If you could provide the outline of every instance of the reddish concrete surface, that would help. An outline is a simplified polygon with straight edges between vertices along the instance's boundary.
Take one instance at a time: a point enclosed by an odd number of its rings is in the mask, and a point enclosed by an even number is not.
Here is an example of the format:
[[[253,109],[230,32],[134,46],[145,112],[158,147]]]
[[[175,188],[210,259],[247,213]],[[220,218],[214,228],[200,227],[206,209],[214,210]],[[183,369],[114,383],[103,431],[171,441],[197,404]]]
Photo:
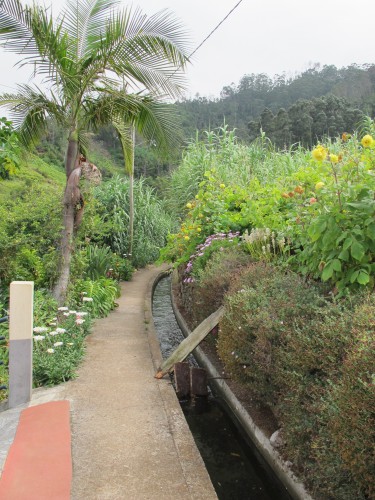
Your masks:
[[[5,500],[70,500],[72,476],[70,414],[70,401],[54,401],[25,409],[22,412],[14,441],[9,451],[2,476],[0,480],[0,499]]]

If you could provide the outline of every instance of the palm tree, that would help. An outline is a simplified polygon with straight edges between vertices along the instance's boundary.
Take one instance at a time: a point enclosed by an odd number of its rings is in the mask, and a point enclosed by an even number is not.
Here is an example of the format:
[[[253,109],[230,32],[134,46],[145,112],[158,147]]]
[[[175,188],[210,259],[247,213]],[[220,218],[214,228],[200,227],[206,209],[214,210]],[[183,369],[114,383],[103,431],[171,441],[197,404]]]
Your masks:
[[[64,198],[63,230],[61,240],[61,254],[60,275],[53,292],[60,303],[64,299],[68,285],[73,243],[77,220],[75,214],[82,204],[78,184],[80,175],[79,154],[85,147],[85,130],[115,121],[129,124],[142,123],[138,116],[146,113],[148,103],[157,108],[163,96],[178,96],[183,87],[182,72],[187,62],[186,37],[179,23],[165,10],[148,17],[139,10],[118,9],[119,0],[68,0],[61,14],[55,22],[51,11],[37,5],[23,6],[19,0],[0,0],[0,41],[5,49],[20,54],[24,57],[20,64],[31,64],[35,75],[41,75],[48,88],[43,92],[38,86],[21,85],[16,94],[3,94],[0,98],[0,105],[9,107],[14,124],[19,130],[22,142],[28,146],[32,144],[44,133],[51,118],[67,131],[67,143],[65,166],[67,180]],[[132,94],[117,90],[117,76],[127,83],[128,87],[138,92]],[[160,125],[149,119],[147,127],[152,123],[160,131]],[[152,94],[149,100],[143,93],[146,88]]]

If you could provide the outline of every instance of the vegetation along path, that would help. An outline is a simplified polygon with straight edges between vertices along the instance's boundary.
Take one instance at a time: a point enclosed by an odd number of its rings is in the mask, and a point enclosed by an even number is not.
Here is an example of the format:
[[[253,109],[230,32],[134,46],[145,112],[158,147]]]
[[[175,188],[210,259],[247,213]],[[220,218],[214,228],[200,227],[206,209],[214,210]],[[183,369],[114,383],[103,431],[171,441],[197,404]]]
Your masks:
[[[160,355],[151,317],[151,286],[161,268],[149,267],[135,273],[131,282],[122,283],[122,294],[118,301],[119,307],[107,317],[96,321],[92,334],[87,339],[87,352],[76,379],[65,384],[58,396],[70,401],[71,415],[73,476],[71,499],[158,499],[215,499],[216,495],[206,470],[183,415],[169,379],[158,380],[154,378]]]

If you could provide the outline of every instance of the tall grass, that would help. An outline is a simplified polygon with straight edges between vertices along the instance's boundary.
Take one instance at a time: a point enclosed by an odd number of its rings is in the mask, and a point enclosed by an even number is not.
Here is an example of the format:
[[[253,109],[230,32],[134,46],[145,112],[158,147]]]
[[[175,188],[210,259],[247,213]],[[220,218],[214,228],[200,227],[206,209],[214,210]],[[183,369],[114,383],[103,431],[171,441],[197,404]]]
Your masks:
[[[95,196],[100,203],[101,216],[104,224],[108,224],[110,228],[104,242],[111,247],[112,251],[120,255],[129,257],[135,267],[142,267],[149,263],[154,262],[159,256],[159,251],[165,244],[167,235],[175,229],[175,224],[172,218],[165,210],[163,202],[156,197],[154,190],[145,183],[144,179],[134,181],[134,230],[133,253],[130,257],[128,253],[129,245],[129,179],[116,176],[95,189]]]
[[[264,135],[248,146],[239,144],[234,131],[228,131],[226,125],[216,131],[206,132],[204,141],[197,140],[189,144],[183,156],[180,167],[172,173],[167,195],[169,209],[173,212],[181,214],[186,203],[194,198],[199,189],[199,185],[204,179],[205,172],[213,169],[221,182],[230,185],[234,183],[238,186],[246,188],[255,176],[263,184],[287,177],[298,169],[301,165],[306,163],[309,154],[300,146],[293,147],[285,151],[277,151]]]

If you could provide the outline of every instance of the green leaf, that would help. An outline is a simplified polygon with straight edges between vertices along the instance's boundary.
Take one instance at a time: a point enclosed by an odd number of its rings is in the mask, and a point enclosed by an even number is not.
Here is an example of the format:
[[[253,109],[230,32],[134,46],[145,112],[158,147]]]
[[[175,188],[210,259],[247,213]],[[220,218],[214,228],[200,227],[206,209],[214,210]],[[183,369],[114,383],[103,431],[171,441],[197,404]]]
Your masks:
[[[345,239],[343,246],[343,250],[348,250],[351,246],[353,242],[353,238],[351,237],[349,237]]]
[[[332,266],[334,271],[339,272],[341,271],[341,264],[340,260],[336,259],[335,258],[332,262]]]
[[[365,285],[369,283],[370,278],[368,272],[365,270],[361,269],[357,277],[357,282],[361,284],[361,285]]]
[[[321,277],[323,281],[326,281],[332,277],[334,269],[332,263],[334,262],[332,261],[328,263],[327,263],[324,268]]]
[[[342,260],[347,262],[348,260],[349,262],[349,251],[347,250],[342,250],[338,256],[338,258]]]
[[[358,241],[354,241],[350,248],[352,257],[358,261],[361,261],[365,253],[365,249],[364,248]]]
[[[312,225],[308,232],[313,242],[317,241],[321,235],[325,230],[327,226],[327,222],[324,220],[319,221],[319,220],[314,224]]]
[[[367,237],[371,239],[373,241],[375,241],[375,223],[372,223],[367,227],[366,232]]]
[[[350,282],[353,283],[356,281],[359,274],[359,271],[357,270],[353,272],[350,277]]]

